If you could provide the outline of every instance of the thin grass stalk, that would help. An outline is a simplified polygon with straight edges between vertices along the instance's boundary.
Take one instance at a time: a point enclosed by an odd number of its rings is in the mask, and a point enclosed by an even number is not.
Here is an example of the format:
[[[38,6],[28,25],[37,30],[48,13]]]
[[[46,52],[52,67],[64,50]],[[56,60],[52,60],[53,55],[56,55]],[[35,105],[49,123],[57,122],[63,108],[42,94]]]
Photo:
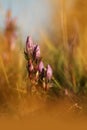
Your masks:
[[[0,61],[2,70],[4,74],[5,79],[8,86],[10,89],[10,85],[6,71],[5,66],[3,62],[1,55],[0,57]]]

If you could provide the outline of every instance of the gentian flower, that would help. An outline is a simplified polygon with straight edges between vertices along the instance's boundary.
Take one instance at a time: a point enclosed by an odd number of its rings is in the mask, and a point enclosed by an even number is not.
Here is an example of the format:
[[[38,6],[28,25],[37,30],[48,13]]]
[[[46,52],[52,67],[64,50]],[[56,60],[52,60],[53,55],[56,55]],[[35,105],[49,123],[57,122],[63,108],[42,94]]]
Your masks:
[[[41,60],[38,66],[38,69],[40,73],[41,73],[44,68],[44,65],[42,61]]]
[[[47,66],[46,74],[46,78],[49,80],[51,80],[52,76],[52,72],[53,74],[52,69],[50,65]]]
[[[36,44],[34,44],[31,38],[31,37],[28,36],[26,42],[26,50],[25,55],[27,62],[28,60],[28,64],[27,68],[28,66],[28,71],[29,77],[31,80],[33,85],[39,85],[39,82],[42,88],[43,86],[44,90],[48,90],[50,86],[50,82],[48,81],[50,81],[52,77],[52,72],[53,74],[51,66],[49,64],[45,69],[43,61],[41,60],[40,51],[40,46]]]
[[[33,49],[33,41],[31,37],[29,36],[28,35],[26,42],[26,51],[27,53],[31,50]]]
[[[40,56],[40,49],[39,45],[35,45],[34,47],[33,54],[34,59],[38,59]]]

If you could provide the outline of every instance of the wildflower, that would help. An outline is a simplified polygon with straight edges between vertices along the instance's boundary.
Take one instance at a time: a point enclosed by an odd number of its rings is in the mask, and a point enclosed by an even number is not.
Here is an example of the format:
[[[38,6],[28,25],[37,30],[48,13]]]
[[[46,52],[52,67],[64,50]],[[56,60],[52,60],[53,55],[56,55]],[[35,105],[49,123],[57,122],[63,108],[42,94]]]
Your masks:
[[[40,53],[40,46],[36,44],[33,44],[33,42],[31,38],[31,37],[28,36],[26,42],[26,51],[24,52],[26,60],[28,61],[28,69],[29,77],[31,80],[33,85],[39,85],[39,82],[41,86],[44,90],[48,90],[50,88],[50,84],[49,80],[50,81],[52,77],[52,69],[49,64],[46,69],[44,66],[44,64],[41,58]]]
[[[26,50],[27,54],[31,49],[32,51],[33,46],[33,42],[31,37],[29,36],[28,35],[26,42]]]
[[[33,57],[34,59],[38,59],[40,56],[40,49],[39,45],[35,45],[34,48],[33,53]]]
[[[41,60],[38,66],[38,69],[40,73],[41,73],[44,68],[44,65],[42,61]]]
[[[46,78],[49,80],[51,80],[52,76],[52,72],[53,74],[52,69],[50,65],[47,66],[46,74]]]

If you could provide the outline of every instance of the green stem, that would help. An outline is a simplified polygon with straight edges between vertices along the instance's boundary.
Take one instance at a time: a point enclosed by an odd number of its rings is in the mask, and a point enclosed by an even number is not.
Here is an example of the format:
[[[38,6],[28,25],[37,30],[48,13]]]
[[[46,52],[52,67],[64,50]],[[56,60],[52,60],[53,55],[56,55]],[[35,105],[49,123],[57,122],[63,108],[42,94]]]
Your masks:
[[[55,78],[53,77],[52,79],[59,89],[63,89],[62,88]]]

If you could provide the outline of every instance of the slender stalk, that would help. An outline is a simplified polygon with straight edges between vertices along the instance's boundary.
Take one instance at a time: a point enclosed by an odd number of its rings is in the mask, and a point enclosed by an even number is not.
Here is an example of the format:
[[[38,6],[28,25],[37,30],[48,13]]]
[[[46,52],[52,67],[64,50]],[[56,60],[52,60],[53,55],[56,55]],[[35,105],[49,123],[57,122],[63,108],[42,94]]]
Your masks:
[[[53,77],[52,79],[56,85],[59,89],[63,89],[62,88],[55,78]]]

